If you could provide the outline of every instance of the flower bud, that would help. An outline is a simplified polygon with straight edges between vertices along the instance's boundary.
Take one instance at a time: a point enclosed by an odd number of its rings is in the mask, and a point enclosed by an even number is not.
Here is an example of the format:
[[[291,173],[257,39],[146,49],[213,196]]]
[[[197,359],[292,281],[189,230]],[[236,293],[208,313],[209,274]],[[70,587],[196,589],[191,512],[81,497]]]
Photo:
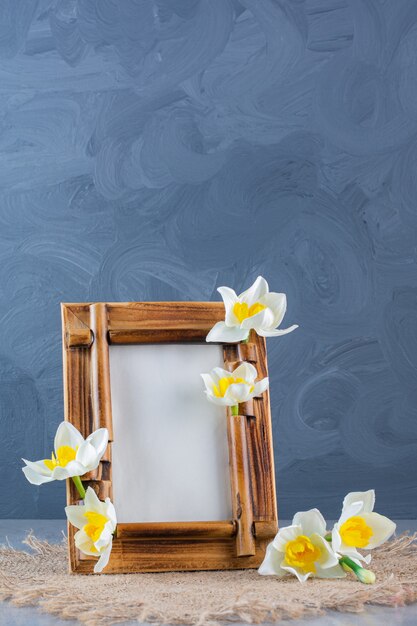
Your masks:
[[[370,570],[369,570],[362,568],[358,568],[356,572],[355,572],[357,577],[362,583],[367,584],[371,584],[375,583],[376,577],[374,573]]]

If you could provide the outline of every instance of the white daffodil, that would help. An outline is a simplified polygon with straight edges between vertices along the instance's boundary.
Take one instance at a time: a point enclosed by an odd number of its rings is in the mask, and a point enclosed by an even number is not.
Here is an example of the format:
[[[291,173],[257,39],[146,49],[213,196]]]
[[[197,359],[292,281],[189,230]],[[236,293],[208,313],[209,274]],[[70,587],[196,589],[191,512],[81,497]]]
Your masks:
[[[346,575],[339,563],[338,557],[333,550],[330,543],[325,539],[326,531],[326,523],[320,512],[316,508],[305,512],[299,512],[294,517],[291,526],[280,529],[273,542],[268,545],[264,560],[257,572],[262,575],[270,575],[283,576],[289,573],[295,574],[300,582],[305,582],[310,576],[322,578],[342,578]]]
[[[55,435],[54,448],[50,459],[46,459],[33,462],[22,459],[27,464],[22,469],[28,481],[33,484],[38,485],[56,480],[64,480],[68,478],[80,476],[97,468],[100,460],[106,449],[108,442],[108,432],[106,428],[100,428],[84,439],[78,430],[71,424],[63,421],[59,426]]]
[[[66,506],[65,511],[68,519],[71,524],[79,529],[75,536],[75,545],[84,554],[100,557],[94,568],[94,573],[99,573],[107,566],[110,556],[112,545],[113,534],[116,529],[117,522],[115,509],[109,498],[106,498],[105,502],[100,501],[92,488],[88,487],[83,505],[78,505]]]
[[[255,383],[257,375],[257,370],[251,363],[244,362],[232,372],[227,371],[219,367],[214,368],[209,374],[200,374],[206,387],[205,393],[210,401],[216,404],[224,406],[234,406],[240,403],[248,401],[250,398],[261,395],[268,387],[269,381],[267,377]]]
[[[217,289],[223,299],[226,311],[225,321],[217,322],[206,337],[207,342],[233,343],[246,340],[249,336],[250,329],[255,329],[258,335],[265,337],[283,336],[299,327],[294,325],[286,329],[277,328],[284,318],[287,305],[286,294],[269,292],[269,287],[267,282],[263,277],[259,276],[250,288],[238,296],[233,289],[224,286]]]
[[[392,536],[396,528],[396,524],[386,517],[374,512],[375,496],[375,490],[370,490],[365,492],[351,492],[344,499],[341,517],[332,530],[332,546],[336,553],[350,557],[357,565],[362,561],[369,563],[371,559],[371,555],[364,556],[358,552],[357,548],[369,550],[378,547]]]

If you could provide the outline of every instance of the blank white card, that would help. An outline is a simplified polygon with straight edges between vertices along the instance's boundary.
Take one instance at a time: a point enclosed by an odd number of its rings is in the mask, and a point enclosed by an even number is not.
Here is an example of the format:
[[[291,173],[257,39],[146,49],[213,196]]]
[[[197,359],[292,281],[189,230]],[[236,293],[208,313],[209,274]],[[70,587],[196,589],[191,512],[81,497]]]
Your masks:
[[[113,496],[119,522],[158,522],[227,520],[232,518],[228,458],[226,410],[209,402],[206,398],[200,373],[209,371],[216,366],[223,367],[223,351],[221,346],[202,344],[110,345],[110,367],[114,439],[112,453]]]

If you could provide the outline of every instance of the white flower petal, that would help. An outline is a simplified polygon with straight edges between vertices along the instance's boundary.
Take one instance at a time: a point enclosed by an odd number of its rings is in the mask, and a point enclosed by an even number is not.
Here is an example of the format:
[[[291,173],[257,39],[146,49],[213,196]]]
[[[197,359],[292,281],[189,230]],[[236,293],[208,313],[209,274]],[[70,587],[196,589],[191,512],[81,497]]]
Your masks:
[[[342,543],[342,549],[340,553],[341,554],[350,558],[356,563],[360,565],[363,562],[369,564],[371,560],[371,553],[365,556],[359,552],[354,548],[349,546],[344,546]]]
[[[54,443],[55,454],[60,446],[68,446],[74,449],[81,445],[84,439],[78,430],[70,423],[63,421],[59,426],[56,433]]]
[[[250,386],[244,383],[235,383],[228,386],[224,397],[233,401],[233,404],[237,404],[248,401],[251,397]]]
[[[362,502],[362,508],[357,512],[369,513],[373,511],[375,503],[375,493],[374,489],[363,492],[351,492],[345,496],[343,503],[342,511],[354,503]]]
[[[108,564],[112,548],[112,542],[110,542],[110,543],[103,551],[100,555],[99,559],[95,565],[94,569],[94,573],[101,573],[102,571],[107,565]]]
[[[257,371],[255,366],[248,362],[243,362],[233,371],[232,376],[236,378],[242,378],[246,381],[250,383],[256,379],[257,375]]]
[[[98,539],[98,540],[93,544],[100,553],[112,540],[113,526],[111,521],[107,521]]]
[[[269,287],[267,282],[262,276],[258,276],[250,288],[249,288],[238,296],[238,299],[247,303],[249,307],[256,302],[258,302],[265,294],[269,292]]]
[[[372,555],[370,553],[366,555],[367,556],[357,553],[356,556],[360,555],[360,558],[355,559],[355,555],[352,555],[346,554],[346,556],[350,556],[350,558],[356,562],[359,562],[360,565],[361,561],[368,565],[369,565],[372,559]]]
[[[111,501],[110,498],[106,498],[105,500],[106,510],[106,516],[109,518],[113,525],[113,533],[116,528],[117,522],[115,507]]]
[[[252,329],[255,329],[258,333],[258,329],[269,329],[273,322],[273,312],[267,308],[243,320],[241,324],[241,328]]]
[[[97,556],[97,552],[94,548],[93,542],[90,537],[86,534],[84,530],[81,529],[77,531],[74,537],[74,542],[77,548],[86,555],[90,555]]]
[[[225,322],[217,322],[213,327],[208,334],[206,338],[206,342],[229,343],[236,343],[245,340],[249,334],[248,330],[237,327],[228,327]]]
[[[280,529],[274,539],[273,542],[274,547],[280,552],[285,553],[285,549],[286,545],[289,541],[295,540],[298,536],[303,534],[302,526],[298,525],[292,525]]]
[[[213,393],[214,381],[211,375],[206,373],[205,373],[200,374],[200,375],[208,392]]]
[[[234,290],[228,287],[219,287],[217,290],[222,297],[225,307],[225,322],[227,326],[234,326],[239,325],[239,321],[234,313],[233,309],[236,302],[238,302],[238,298]]]
[[[333,550],[331,545],[321,534],[314,533],[310,536],[310,540],[315,547],[319,548],[321,555],[320,559],[315,563],[320,565],[321,568],[326,569],[334,566],[338,564],[339,560],[337,556]]]
[[[259,396],[267,390],[269,386],[269,378],[267,377],[256,383],[254,389],[253,394],[254,398]]]
[[[39,486],[39,485],[44,484],[53,480],[52,476],[45,476],[35,471],[30,467],[27,466],[22,468],[22,470],[26,478],[31,484]]]
[[[332,545],[333,549],[336,553],[340,553],[340,549],[342,544],[342,540],[339,531],[339,524],[335,524],[332,530]]]
[[[85,469],[85,471],[90,471],[96,469],[98,466],[100,459],[95,449],[91,443],[86,440],[80,446],[76,454],[76,462],[80,463]]]
[[[292,325],[292,326],[286,329],[269,329],[271,330],[257,329],[258,336],[259,335],[265,337],[271,337],[282,336],[287,334],[295,330],[300,326],[297,325]]]
[[[264,295],[258,302],[272,310],[273,314],[273,320],[272,327],[276,327],[280,325],[285,315],[287,306],[287,299],[285,293],[279,293],[271,292]]]
[[[216,384],[217,384],[220,379],[223,378],[231,376],[231,372],[220,367],[215,367],[211,372],[212,377]]]
[[[226,406],[234,406],[236,403],[234,399],[227,396],[222,397],[218,397],[213,395],[209,393],[207,393],[207,399],[213,403],[217,405],[225,407]]]
[[[283,564],[282,563],[281,568],[284,570],[295,575],[298,579],[300,582],[304,583],[312,574],[311,572],[305,573],[301,570],[298,568],[291,567]]]
[[[258,570],[258,574],[266,576],[271,575],[282,576],[286,573],[281,569],[282,555],[274,547],[272,542],[267,547],[265,556],[263,561]]]
[[[103,502],[99,500],[96,493],[92,487],[88,487],[84,501],[86,509],[86,511],[93,511],[96,513],[100,513],[100,515],[104,515],[104,517],[108,517],[107,512],[109,507],[107,502],[108,498]]]
[[[343,508],[341,516],[339,520],[338,524],[341,525],[348,519],[357,515],[362,511],[363,507],[363,503],[360,501],[356,502],[353,502],[345,507]]]
[[[72,505],[65,507],[65,512],[68,520],[75,528],[81,529],[87,522],[85,515],[86,509],[84,505]]]
[[[97,511],[98,512],[107,518],[109,517],[108,513],[108,509],[109,509],[107,501],[109,500],[107,497],[105,501],[100,501],[99,499],[99,505]]]
[[[22,459],[30,469],[39,474],[43,476],[51,477],[52,471],[48,468],[47,468],[43,460],[32,462],[25,459]]]
[[[365,556],[362,555],[362,561],[369,565],[372,559],[372,555],[370,554],[368,554]]]
[[[361,516],[367,525],[372,528],[373,533],[367,546],[366,549],[372,549],[381,545],[391,537],[395,531],[396,525],[393,521],[386,517],[374,512],[361,514]]]
[[[70,461],[67,465],[63,467],[59,466],[55,467],[52,473],[52,478],[55,480],[64,480],[76,476],[81,476],[86,473],[86,468],[77,461]]]
[[[297,525],[301,526],[303,531],[302,534],[309,536],[315,533],[323,536],[326,532],[326,523],[322,515],[318,509],[315,508],[304,512],[297,512],[293,519],[292,525]]]
[[[52,471],[52,479],[55,480],[65,480],[71,477],[68,471],[67,467],[56,466]]]
[[[84,502],[86,509],[86,511],[92,511],[101,512],[101,504],[102,504],[98,498],[94,490],[90,487],[88,487],[86,491],[86,496]]]
[[[88,441],[95,449],[98,456],[100,460],[106,450],[108,443],[109,436],[107,428],[100,428],[87,437],[86,441]]]

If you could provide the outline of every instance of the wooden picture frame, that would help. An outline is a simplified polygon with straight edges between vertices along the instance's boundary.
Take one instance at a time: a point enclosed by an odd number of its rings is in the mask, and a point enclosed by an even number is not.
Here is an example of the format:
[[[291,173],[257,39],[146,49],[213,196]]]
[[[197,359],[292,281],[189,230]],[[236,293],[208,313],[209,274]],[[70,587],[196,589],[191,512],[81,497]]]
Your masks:
[[[182,522],[118,523],[110,560],[103,573],[115,573],[256,568],[262,562],[267,545],[278,531],[270,406],[268,390],[262,396],[240,405],[237,417],[226,411],[232,508],[232,519],[206,522]],[[97,428],[106,427],[109,432],[109,446],[97,469],[82,477],[84,484],[93,488],[100,499],[112,496],[112,462],[111,449],[113,438],[109,358],[109,344],[120,344],[205,342],[206,336],[215,323],[225,318],[224,303],[182,302],[130,302],[126,303],[73,303],[61,305],[62,311],[65,419],[71,423],[86,437]],[[265,339],[252,331],[248,343],[223,345],[225,369],[232,371],[242,360],[251,362],[257,367],[259,379],[268,375]],[[91,573],[97,559],[79,553],[74,544],[75,528],[68,525],[70,572]],[[67,502],[72,505],[80,501],[72,481],[67,481]]]

